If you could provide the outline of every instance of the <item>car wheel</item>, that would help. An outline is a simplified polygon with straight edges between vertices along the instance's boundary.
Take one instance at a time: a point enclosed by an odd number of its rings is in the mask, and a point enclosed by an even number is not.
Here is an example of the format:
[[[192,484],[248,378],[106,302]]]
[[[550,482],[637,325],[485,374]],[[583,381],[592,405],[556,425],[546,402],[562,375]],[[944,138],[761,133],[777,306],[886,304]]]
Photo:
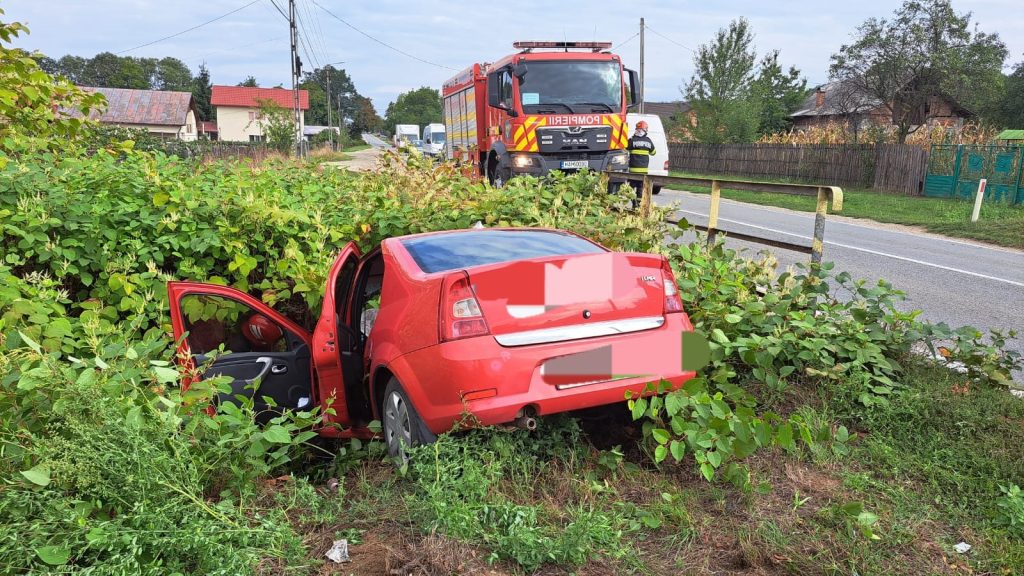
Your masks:
[[[662,189],[662,186],[658,185],[654,185],[656,186],[652,186],[652,194],[655,195],[661,194],[660,193]]]
[[[397,379],[392,377],[385,390],[383,406],[381,410],[382,430],[389,455],[395,459],[400,465],[408,462],[408,449],[420,445],[433,442],[437,438],[427,428],[419,416]]]

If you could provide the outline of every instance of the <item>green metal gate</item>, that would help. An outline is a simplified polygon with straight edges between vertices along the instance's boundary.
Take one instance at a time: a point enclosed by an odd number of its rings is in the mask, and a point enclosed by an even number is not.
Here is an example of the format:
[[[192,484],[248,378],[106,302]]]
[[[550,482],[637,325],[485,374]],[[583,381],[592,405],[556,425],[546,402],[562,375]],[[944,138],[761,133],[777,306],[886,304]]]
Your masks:
[[[1024,204],[1024,189],[1022,185],[1022,173],[1024,169],[1024,147],[1005,145],[944,145],[934,144],[931,148],[924,190],[924,196],[969,199],[973,198],[978,186],[978,181],[983,178],[987,180],[985,200],[1013,204]]]

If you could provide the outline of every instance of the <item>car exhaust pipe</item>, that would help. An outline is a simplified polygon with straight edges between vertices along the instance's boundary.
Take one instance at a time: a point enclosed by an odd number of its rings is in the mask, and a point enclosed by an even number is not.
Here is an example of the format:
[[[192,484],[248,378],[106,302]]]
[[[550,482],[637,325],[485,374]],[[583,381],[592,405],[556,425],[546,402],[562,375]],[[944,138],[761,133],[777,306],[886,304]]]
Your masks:
[[[518,428],[523,429],[528,431],[532,431],[536,430],[537,426],[537,420],[533,417],[528,415],[524,415],[519,417],[514,421],[514,425]]]

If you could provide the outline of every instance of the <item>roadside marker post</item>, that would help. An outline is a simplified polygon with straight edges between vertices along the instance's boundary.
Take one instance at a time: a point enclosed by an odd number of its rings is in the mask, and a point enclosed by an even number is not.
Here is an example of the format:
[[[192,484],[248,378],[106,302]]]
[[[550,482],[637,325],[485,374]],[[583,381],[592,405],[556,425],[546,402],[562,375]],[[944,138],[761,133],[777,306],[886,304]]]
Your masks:
[[[986,187],[987,181],[986,179],[980,179],[976,194],[975,201],[971,218],[971,222],[977,222],[980,215],[980,210],[983,202],[984,192]]]

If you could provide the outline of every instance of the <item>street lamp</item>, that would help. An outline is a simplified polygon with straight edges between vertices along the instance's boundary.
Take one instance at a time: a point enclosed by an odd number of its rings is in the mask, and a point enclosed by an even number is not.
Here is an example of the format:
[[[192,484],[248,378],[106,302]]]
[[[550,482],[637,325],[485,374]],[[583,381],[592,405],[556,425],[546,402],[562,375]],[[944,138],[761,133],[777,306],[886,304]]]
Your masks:
[[[328,126],[329,134],[332,150],[335,150],[334,136],[333,132],[331,114],[332,110],[331,101],[331,93],[330,84],[331,70],[326,70],[326,88],[327,94],[326,94],[328,117]],[[326,64],[322,68],[327,68],[337,64],[345,64],[344,60]],[[339,138],[340,136],[340,126],[339,128]]]

